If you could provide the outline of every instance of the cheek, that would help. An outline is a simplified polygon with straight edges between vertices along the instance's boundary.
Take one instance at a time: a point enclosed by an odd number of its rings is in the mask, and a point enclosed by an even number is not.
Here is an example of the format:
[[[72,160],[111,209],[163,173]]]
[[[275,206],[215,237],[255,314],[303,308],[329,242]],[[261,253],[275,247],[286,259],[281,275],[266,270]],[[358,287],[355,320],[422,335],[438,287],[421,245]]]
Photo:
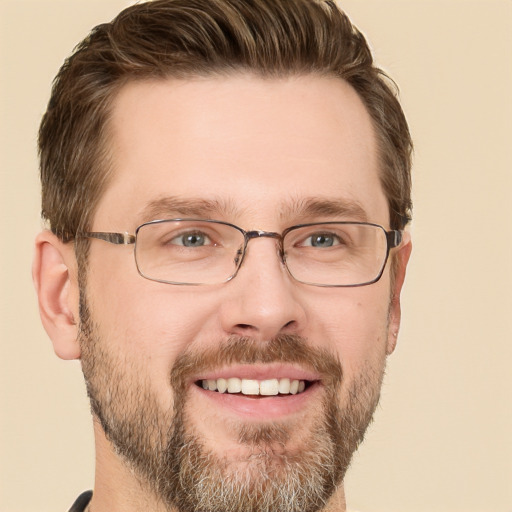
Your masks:
[[[199,305],[198,301],[179,293],[170,295],[169,290],[159,293],[158,287],[163,285],[155,284],[156,290],[137,290],[133,289],[124,293],[120,291],[112,293],[104,289],[99,294],[95,294],[94,301],[95,318],[100,322],[103,332],[108,333],[108,343],[119,345],[131,351],[138,351],[140,358],[152,353],[159,356],[177,354],[187,347],[191,340],[195,338],[206,322],[204,309]]]
[[[113,261],[103,257],[102,265],[91,257],[89,268],[87,288],[87,297],[92,316],[101,335],[101,341],[111,351],[131,362],[143,374],[151,374],[151,385],[160,390],[168,389],[170,371],[177,357],[197,339],[203,330],[214,331],[213,303],[190,287],[180,287],[153,282],[143,278],[137,273],[133,260],[127,257],[128,264],[120,258]]]
[[[366,287],[337,290],[327,295],[321,300],[317,297],[310,305],[311,317],[316,319],[311,326],[311,333],[307,335],[313,340],[318,339],[318,343],[322,343],[324,338],[329,345],[329,349],[338,355],[347,375],[358,373],[363,365],[367,364],[376,365],[382,364],[386,353],[388,317],[389,313],[389,285],[384,281]],[[315,323],[321,335],[313,335]]]

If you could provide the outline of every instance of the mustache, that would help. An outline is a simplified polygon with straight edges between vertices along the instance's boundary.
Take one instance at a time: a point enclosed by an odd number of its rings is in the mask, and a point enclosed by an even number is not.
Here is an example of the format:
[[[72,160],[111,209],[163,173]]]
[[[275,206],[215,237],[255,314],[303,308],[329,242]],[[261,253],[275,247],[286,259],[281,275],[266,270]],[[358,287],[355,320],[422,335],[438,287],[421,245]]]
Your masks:
[[[191,349],[178,356],[172,368],[170,378],[172,387],[177,391],[184,391],[189,380],[197,374],[210,369],[227,365],[242,364],[254,364],[287,363],[296,364],[313,371],[321,376],[323,384],[332,388],[340,385],[343,375],[341,361],[337,355],[325,349],[311,346],[305,337],[294,334],[283,334],[266,341],[261,341],[250,337],[232,336],[225,341],[200,351],[196,349]]]

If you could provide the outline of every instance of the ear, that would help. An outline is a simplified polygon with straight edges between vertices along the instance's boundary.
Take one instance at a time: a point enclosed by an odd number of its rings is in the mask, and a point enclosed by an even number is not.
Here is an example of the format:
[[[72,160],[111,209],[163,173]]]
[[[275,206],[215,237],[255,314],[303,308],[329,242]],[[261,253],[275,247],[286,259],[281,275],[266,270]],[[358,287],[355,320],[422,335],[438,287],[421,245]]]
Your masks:
[[[389,324],[388,333],[387,354],[390,355],[396,348],[397,339],[401,318],[401,311],[400,296],[406,273],[406,269],[412,250],[412,245],[410,233],[406,231],[403,236],[403,242],[395,255],[396,261],[394,262],[396,269],[394,281],[392,284],[390,309],[389,312]]]
[[[46,331],[52,341],[55,353],[62,359],[78,359],[80,355],[78,339],[78,327],[79,309],[78,304],[79,292],[77,278],[77,268],[73,245],[64,243],[50,231],[43,231],[36,237],[35,248],[35,254],[32,271],[33,279],[37,293],[41,320]]]

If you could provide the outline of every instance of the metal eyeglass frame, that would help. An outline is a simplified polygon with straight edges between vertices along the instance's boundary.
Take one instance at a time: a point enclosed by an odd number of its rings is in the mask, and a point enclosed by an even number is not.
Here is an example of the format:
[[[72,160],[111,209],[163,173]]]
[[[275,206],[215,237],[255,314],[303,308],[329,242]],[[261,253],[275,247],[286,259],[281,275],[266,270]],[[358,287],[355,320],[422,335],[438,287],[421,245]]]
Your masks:
[[[279,252],[282,262],[288,273],[294,280],[303,284],[320,287],[357,287],[369,285],[379,281],[382,276],[389,257],[390,250],[399,246],[403,239],[403,230],[394,230],[386,231],[384,227],[376,223],[353,221],[333,221],[298,224],[285,229],[282,233],[255,230],[247,231],[231,223],[209,219],[185,218],[177,218],[173,219],[159,219],[146,222],[137,227],[134,234],[109,232],[81,232],[76,234],[74,238],[90,238],[102,240],[117,245],[127,245],[136,244],[138,233],[143,226],[170,222],[193,221],[219,224],[235,228],[244,236],[244,244],[239,254],[239,259],[233,274],[219,284],[228,282],[235,278],[245,258],[248,242],[252,239],[266,237],[279,240]],[[296,278],[289,269],[286,260],[286,256],[283,249],[283,239],[289,232],[300,228],[318,225],[330,225],[332,224],[368,225],[379,228],[385,233],[387,245],[385,258],[377,277],[364,283],[343,285],[335,284],[322,284],[303,281]],[[136,266],[139,274],[146,279],[167,284],[190,286],[196,286],[205,285],[210,283],[189,283],[169,281],[151,278],[142,273],[138,265],[135,250],[134,253]]]

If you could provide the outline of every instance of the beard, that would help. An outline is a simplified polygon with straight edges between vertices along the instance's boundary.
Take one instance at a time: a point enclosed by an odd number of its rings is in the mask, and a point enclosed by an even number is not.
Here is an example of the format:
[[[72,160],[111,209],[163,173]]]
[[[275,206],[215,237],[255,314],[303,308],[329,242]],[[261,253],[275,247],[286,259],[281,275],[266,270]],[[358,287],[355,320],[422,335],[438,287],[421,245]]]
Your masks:
[[[177,358],[171,369],[168,383],[173,395],[173,405],[166,409],[159,402],[152,386],[150,375],[137,358],[110,351],[91,316],[84,294],[82,294],[79,339],[82,353],[81,361],[92,411],[114,449],[148,492],[169,511],[188,512],[315,512],[323,509],[341,484],[354,453],[363,438],[379,399],[384,365],[367,364],[341,395],[343,372],[339,359],[328,351],[313,347],[302,337],[295,335],[283,335],[266,342],[243,337],[233,337],[201,352],[189,350]],[[231,364],[271,363],[296,363],[321,375],[323,390],[321,404],[307,428],[287,421],[228,425],[239,446],[243,448],[245,455],[237,458],[217,453],[207,448],[190,415],[187,405],[187,382],[201,371]]]

